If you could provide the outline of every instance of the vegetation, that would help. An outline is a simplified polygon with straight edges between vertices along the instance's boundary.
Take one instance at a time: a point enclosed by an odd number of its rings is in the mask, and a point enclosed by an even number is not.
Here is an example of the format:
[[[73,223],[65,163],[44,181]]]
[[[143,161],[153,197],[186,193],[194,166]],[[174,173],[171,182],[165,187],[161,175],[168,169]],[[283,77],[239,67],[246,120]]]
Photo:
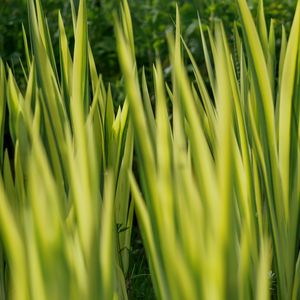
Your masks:
[[[182,58],[179,14],[177,14],[175,40],[169,35],[169,46],[172,65],[172,86],[165,89],[162,69],[159,60],[154,67],[155,97],[155,118],[149,107],[148,96],[141,94],[136,71],[129,28],[122,29],[117,26],[117,36],[120,61],[124,75],[135,133],[138,157],[140,186],[131,173],[131,186],[153,277],[154,285],[158,299],[268,299],[271,295],[280,299],[297,299],[299,295],[299,212],[300,204],[299,183],[299,119],[300,113],[299,74],[300,1],[297,8],[289,40],[283,28],[282,34],[280,60],[277,69],[275,51],[275,37],[273,23],[267,30],[262,3],[259,8],[257,30],[245,1],[238,1],[243,38],[236,27],[236,39],[238,58],[235,66],[222,23],[215,23],[214,33],[208,30],[209,40],[208,45],[201,29],[203,45],[212,94],[211,98],[190,50],[186,49],[192,63],[195,81],[190,83]],[[269,275],[276,277],[276,289],[271,293]],[[172,121],[169,117],[167,106],[168,101],[172,101]],[[212,58],[207,51],[208,46],[212,51]],[[142,81],[142,91],[146,89]]]
[[[227,35],[231,35],[234,22],[238,21],[236,2],[231,0],[220,1],[208,0],[151,1],[129,0],[134,27],[137,61],[139,68],[144,67],[151,81],[152,64],[158,55],[161,59],[164,71],[169,72],[168,50],[165,35],[166,30],[172,27],[175,21],[175,7],[178,2],[181,18],[181,27],[183,36],[191,51],[197,60],[204,63],[201,55],[201,48],[198,42],[199,33],[197,11],[198,9],[203,25],[212,25],[216,19],[222,19]],[[117,57],[112,15],[114,10],[119,8],[119,0],[86,0],[88,19],[89,38],[98,71],[103,74],[103,79],[106,84],[110,82],[114,91],[114,100],[119,104],[125,95],[119,96],[123,84]],[[25,55],[22,38],[22,23],[28,31],[28,22],[26,0],[2,0],[3,4],[0,8],[0,55],[14,70],[18,81],[22,78],[19,66],[19,59],[23,60]],[[59,0],[45,0],[42,1],[52,39],[56,61],[59,61],[59,30],[57,22],[57,15],[59,9],[64,21],[66,34],[72,51],[74,44],[71,11],[69,1]],[[265,0],[267,25],[272,17],[277,25],[284,24],[289,28],[295,10],[296,0]],[[256,10],[258,0],[248,1],[253,14],[257,14]],[[77,10],[79,1],[75,0],[74,3]]]
[[[23,28],[24,57],[17,71],[0,59],[0,299],[159,299],[300,299],[300,1],[286,1],[294,10],[293,23],[280,26],[266,16],[262,0],[250,9],[245,0],[235,0],[237,12],[222,21],[215,17],[219,6],[212,1],[193,1],[208,16],[186,24],[190,3],[183,2],[176,6],[175,31],[167,30],[168,49],[158,40],[165,40],[162,35],[151,47],[148,37],[159,32],[151,29],[142,37],[142,27],[131,22],[148,22],[140,17],[137,2],[132,1],[132,19],[127,1],[122,1],[119,15],[113,14],[116,43],[110,45],[112,53],[117,49],[116,58],[104,52],[97,56],[105,44],[98,48],[88,30],[89,11],[86,4],[98,6],[96,2],[81,0],[77,3],[71,2],[71,27],[64,25],[63,16],[59,12],[57,38],[51,39],[52,27],[45,18],[41,0],[28,0],[28,31]],[[101,56],[108,58],[102,63],[108,65],[118,57],[120,65],[111,73],[97,74]],[[107,81],[118,73],[122,74],[124,88],[115,83],[114,92]],[[161,15],[174,6],[152,1]],[[189,39],[196,30],[200,30],[201,59],[194,37]],[[116,4],[102,0],[100,8],[110,10]],[[225,1],[224,7],[232,8],[231,1]],[[166,29],[163,20],[159,33]],[[165,19],[154,19],[152,25]],[[149,267],[144,262],[145,252]],[[110,30],[107,38],[113,40]],[[140,71],[142,64],[148,66]]]
[[[126,300],[125,274],[128,270],[131,227],[133,216],[133,204],[129,202],[129,184],[127,174],[132,165],[133,149],[133,134],[128,117],[128,105],[125,103],[115,116],[110,88],[105,89],[101,77],[97,75],[93,58],[87,39],[87,24],[85,2],[81,2],[77,18],[73,15],[75,38],[73,58],[70,53],[62,19],[59,14],[60,70],[56,68],[50,36],[39,1],[29,1],[30,32],[32,47],[32,54],[29,49],[26,34],[24,36],[27,64],[24,68],[24,75],[26,79],[26,92],[21,94],[9,67],[6,74],[4,65],[1,61],[1,137],[1,166],[3,170],[0,188],[0,225],[4,251],[1,251],[0,283],[1,299],[93,299],[99,297],[103,299],[112,299],[114,294]],[[10,153],[3,149],[4,116],[6,104],[8,108],[9,129],[14,151],[12,164]]]

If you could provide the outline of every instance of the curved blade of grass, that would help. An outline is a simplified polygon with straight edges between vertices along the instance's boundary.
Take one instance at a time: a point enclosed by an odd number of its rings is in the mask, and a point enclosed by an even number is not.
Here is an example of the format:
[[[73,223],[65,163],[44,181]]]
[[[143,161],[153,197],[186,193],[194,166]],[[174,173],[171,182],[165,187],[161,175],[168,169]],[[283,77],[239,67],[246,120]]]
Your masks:
[[[155,240],[153,236],[153,232],[151,224],[151,220],[148,212],[144,202],[133,174],[130,173],[130,182],[133,198],[135,202],[136,212],[142,228],[142,232],[143,238],[149,257],[150,267],[150,271],[156,272],[153,280],[154,287],[158,298],[163,299],[170,299],[168,287],[162,267],[158,254],[156,247]]]
[[[10,207],[9,207],[7,198],[5,194],[2,182],[0,184],[0,231],[5,243],[4,244],[6,248],[6,252],[10,261],[14,276],[18,279],[13,280],[13,284],[11,293],[13,298],[23,300],[28,300],[29,298],[28,288],[27,281],[28,280],[27,273],[27,269],[25,257],[25,250],[23,247],[22,239],[21,235],[17,226]]]
[[[0,164],[1,168],[3,165],[3,161],[4,157],[3,158],[4,150],[3,148],[4,144],[4,133],[5,119],[6,99],[5,91],[6,87],[5,86],[6,82],[6,78],[4,66],[3,62],[0,58]]]
[[[279,113],[279,164],[282,178],[283,190],[284,211],[287,221],[289,218],[289,210],[290,188],[290,161],[291,147],[292,105],[297,74],[296,72],[299,47],[300,39],[300,4],[298,1],[298,4],[295,16],[286,50],[285,58],[283,66],[280,89],[280,95],[279,102],[280,100]]]

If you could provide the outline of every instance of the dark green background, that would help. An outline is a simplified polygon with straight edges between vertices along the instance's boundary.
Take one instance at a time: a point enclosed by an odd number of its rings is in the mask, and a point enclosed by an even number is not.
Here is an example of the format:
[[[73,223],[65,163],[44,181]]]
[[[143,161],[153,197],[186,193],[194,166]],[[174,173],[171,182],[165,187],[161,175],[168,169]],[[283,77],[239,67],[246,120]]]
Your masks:
[[[154,1],[129,0],[133,21],[138,65],[150,68],[156,56],[160,57],[165,68],[167,68],[167,47],[165,41],[165,31],[173,27],[175,16],[175,1],[162,0]],[[89,36],[99,73],[103,73],[105,82],[113,82],[116,86],[120,79],[120,75],[115,48],[115,42],[112,18],[113,11],[119,8],[120,0],[87,0],[89,27]],[[184,1],[177,1],[180,8],[183,31],[183,35],[195,56],[199,58],[201,54],[197,21],[197,8],[203,23],[209,24],[216,18],[222,19],[230,36],[232,23],[237,20],[235,1],[231,0],[223,1],[201,0],[186,0]],[[24,58],[21,26],[23,22],[27,31],[27,17],[26,0],[0,0],[0,57],[10,64],[14,69],[18,68],[19,60]],[[57,0],[42,0],[43,5],[49,24],[54,43],[54,47],[57,52],[58,44],[57,13],[59,9],[64,17],[68,37],[72,49],[72,28],[69,1]],[[296,1],[265,0],[266,13],[268,20],[272,17],[276,19],[277,24],[283,23],[289,26],[293,14]],[[253,9],[255,15],[255,4],[249,2]]]

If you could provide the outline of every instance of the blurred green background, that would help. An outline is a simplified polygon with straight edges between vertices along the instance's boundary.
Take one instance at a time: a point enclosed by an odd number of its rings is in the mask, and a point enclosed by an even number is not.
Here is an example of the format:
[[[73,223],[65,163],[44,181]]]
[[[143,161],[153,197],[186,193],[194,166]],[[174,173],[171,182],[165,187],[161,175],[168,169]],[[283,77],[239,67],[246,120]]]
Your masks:
[[[168,73],[168,51],[165,39],[165,32],[173,27],[174,22],[176,1],[158,0],[128,0],[132,13],[136,46],[137,60],[139,67],[145,66],[147,72],[151,67],[157,55],[161,58],[166,73]],[[118,9],[120,0],[87,0],[89,27],[89,37],[99,72],[103,74],[105,83],[111,82],[115,88],[121,89],[122,85],[116,52],[112,13]],[[199,40],[199,32],[197,24],[197,10],[203,23],[208,24],[217,18],[223,20],[228,34],[231,35],[232,23],[237,21],[236,5],[234,0],[215,1],[211,0],[179,0],[178,3],[180,10],[184,38],[197,59],[201,59],[201,52]],[[17,74],[21,72],[19,66],[19,61],[24,59],[22,32],[21,27],[23,23],[27,32],[28,28],[26,0],[0,0],[0,56],[14,69]],[[61,0],[42,0],[43,5],[54,43],[54,49],[58,49],[57,45],[58,41],[57,11],[61,11],[65,22],[67,33],[72,49],[72,27],[69,1]],[[289,27],[297,0],[264,0],[268,23],[273,17],[277,24],[284,23]],[[253,10],[254,15],[257,0],[248,1]]]

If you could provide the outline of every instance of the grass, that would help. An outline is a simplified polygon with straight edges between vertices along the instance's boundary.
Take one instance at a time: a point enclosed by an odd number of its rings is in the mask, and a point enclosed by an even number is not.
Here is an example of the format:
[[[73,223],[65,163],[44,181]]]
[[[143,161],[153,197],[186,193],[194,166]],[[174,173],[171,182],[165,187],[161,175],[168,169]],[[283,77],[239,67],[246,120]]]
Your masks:
[[[24,75],[27,82],[26,92],[22,94],[10,69],[6,70],[1,61],[1,80],[5,93],[1,94],[2,116],[8,106],[9,130],[14,149],[13,153],[8,153],[1,144],[1,166],[3,170],[0,187],[1,197],[0,204],[1,234],[5,256],[0,258],[3,269],[9,262],[9,273],[1,269],[1,290],[4,298],[23,299],[93,299],[99,297],[103,299],[110,299],[117,296],[123,299],[127,299],[125,276],[128,270],[131,227],[133,216],[133,204],[130,200],[128,179],[126,175],[132,164],[133,150],[133,135],[128,115],[128,106],[126,102],[115,115],[110,88],[104,87],[101,76],[97,74],[93,57],[88,41],[85,1],[81,1],[77,15],[73,12],[73,18],[75,41],[74,54],[70,54],[62,19],[59,14],[60,52],[59,70],[54,58],[51,39],[40,1],[28,1],[28,10],[30,22],[30,42],[24,30],[24,36],[27,65],[23,67]],[[3,137],[4,125],[1,131]]]
[[[236,42],[238,50],[239,75],[237,72],[222,24],[216,23],[215,28],[208,31],[209,39],[208,44],[200,26],[209,80],[210,95],[191,53],[186,49],[190,58],[195,76],[193,83],[189,80],[182,58],[184,44],[181,40],[179,15],[177,14],[175,37],[169,35],[170,52],[173,74],[172,87],[166,87],[159,60],[155,65],[153,73],[155,85],[155,117],[148,109],[147,98],[142,93],[136,71],[135,59],[130,50],[132,42],[128,40],[128,31],[124,34],[123,28],[116,27],[119,55],[127,89],[130,110],[135,132],[139,164],[139,177],[141,184],[136,183],[136,175],[131,174],[131,186],[136,205],[136,210],[143,235],[157,297],[161,299],[222,299],[227,298],[256,299],[268,299],[271,295],[269,274],[270,270],[276,274],[277,287],[276,291],[278,299],[298,299],[299,253],[299,154],[299,32],[300,4],[298,3],[290,35],[288,40],[283,27],[280,61],[276,63],[274,24],[267,28],[264,16],[263,3],[260,2],[256,26],[245,1],[237,1],[242,28],[236,28]],[[167,105],[171,100],[173,109],[171,122],[168,114]]]
[[[110,87],[103,84],[103,78],[97,72],[88,37],[86,2],[81,0],[77,13],[71,0],[75,46],[71,54],[61,14],[58,16],[60,61],[55,61],[51,38],[40,0],[28,0],[30,32],[23,31],[26,63],[22,68],[26,84],[24,93],[18,86],[12,71],[0,60],[0,291],[2,299],[210,299],[298,299],[300,295],[300,216],[300,0],[296,8],[293,22],[289,35],[282,26],[281,36],[277,36],[273,21],[266,25],[263,2],[259,2],[256,21],[252,16],[245,0],[236,0],[240,21],[234,28],[235,49],[231,49],[222,23],[217,20],[211,28],[204,28],[199,20],[200,42],[202,46],[208,79],[204,79],[203,73],[181,35],[180,15],[177,8],[176,30],[167,34],[171,67],[171,81],[166,82],[159,58],[153,65],[154,94],[150,96],[146,75],[139,78],[135,56],[134,30],[127,1],[122,1],[120,12],[114,19],[118,55],[127,95],[123,105],[115,112]],[[4,133],[9,131],[13,151],[8,151]],[[189,77],[185,57],[192,67],[193,75]],[[276,41],[281,43],[280,53],[276,53]]]

